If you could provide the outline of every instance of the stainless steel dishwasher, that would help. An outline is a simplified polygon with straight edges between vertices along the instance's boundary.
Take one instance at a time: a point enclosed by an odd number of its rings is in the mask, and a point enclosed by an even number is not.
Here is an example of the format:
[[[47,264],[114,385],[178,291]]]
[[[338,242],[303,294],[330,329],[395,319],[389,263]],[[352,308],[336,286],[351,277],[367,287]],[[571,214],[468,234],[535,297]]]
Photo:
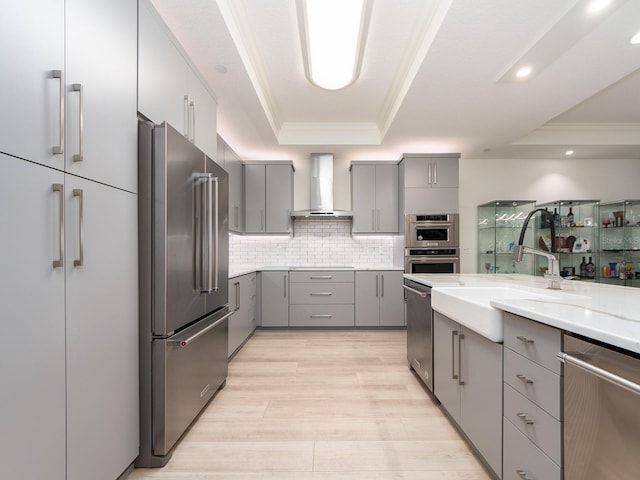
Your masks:
[[[640,470],[640,355],[626,353],[565,334],[564,338],[564,351],[557,355],[564,364],[564,480],[621,480],[638,478]]]
[[[407,338],[407,359],[411,368],[415,371],[429,389],[433,392],[433,321],[431,305],[431,287],[406,279],[403,286],[406,292]]]

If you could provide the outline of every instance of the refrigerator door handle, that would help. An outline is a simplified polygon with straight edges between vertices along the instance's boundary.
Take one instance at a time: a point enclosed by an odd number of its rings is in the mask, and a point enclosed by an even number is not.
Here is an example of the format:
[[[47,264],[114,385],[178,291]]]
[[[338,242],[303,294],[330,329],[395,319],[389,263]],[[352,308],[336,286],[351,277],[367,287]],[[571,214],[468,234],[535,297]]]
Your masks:
[[[213,260],[213,282],[210,286],[213,292],[219,291],[219,181],[218,177],[209,176],[209,183],[212,188],[212,201],[209,205],[209,217],[210,227],[212,230],[212,244],[209,244],[210,251],[209,255]]]
[[[229,318],[234,312],[229,312],[210,325],[190,336],[185,339],[173,339],[167,340],[168,344],[182,347],[186,347],[205,334],[216,327],[225,320]]]
[[[213,196],[212,189],[211,174],[204,173],[199,175],[202,187],[201,196],[201,210],[200,221],[201,243],[201,281],[199,289],[201,293],[211,293],[214,291],[212,287],[212,264],[213,260],[212,256],[213,244],[212,211],[211,204]]]

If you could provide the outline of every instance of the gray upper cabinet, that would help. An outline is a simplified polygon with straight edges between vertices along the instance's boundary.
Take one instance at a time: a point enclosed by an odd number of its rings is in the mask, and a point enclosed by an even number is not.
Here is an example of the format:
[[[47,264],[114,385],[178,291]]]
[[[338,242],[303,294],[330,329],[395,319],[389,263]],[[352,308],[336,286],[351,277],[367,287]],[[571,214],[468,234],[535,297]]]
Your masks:
[[[351,165],[351,184],[353,219],[352,233],[397,233],[399,225],[398,194],[398,169],[397,164],[375,164],[358,162]]]
[[[155,123],[166,121],[212,158],[216,158],[217,147],[216,120],[217,102],[215,96],[207,87],[192,64],[152,5],[146,0],[141,0],[139,10],[138,111]]]
[[[400,176],[404,191],[402,196],[404,213],[454,213],[458,211],[458,184],[459,154],[405,154],[400,163]]]
[[[132,192],[136,192],[137,152],[136,80],[137,6],[126,0],[85,2],[77,0],[47,2],[12,2],[3,9],[0,50],[4,63],[11,66],[0,78],[0,92],[3,109],[0,132],[0,148],[7,153]]]
[[[65,61],[64,54],[64,0],[40,0],[28,2],[4,2],[0,19],[0,57],[3,63],[3,71],[0,77],[0,103],[2,107],[0,118],[0,151],[15,156],[59,169],[64,169],[63,155],[54,153],[54,148],[60,149],[64,145],[62,126],[64,109],[61,100],[64,96],[65,87],[64,78]],[[54,71],[60,71],[60,77],[56,78]]]
[[[243,173],[242,162],[236,154],[226,143],[222,138],[218,136],[218,156],[219,162],[229,174],[229,231],[238,233],[242,233],[243,225],[244,206],[243,185]]]
[[[245,220],[244,233],[278,233],[289,234],[291,230],[291,220],[290,216],[293,203],[293,162],[244,162]]]

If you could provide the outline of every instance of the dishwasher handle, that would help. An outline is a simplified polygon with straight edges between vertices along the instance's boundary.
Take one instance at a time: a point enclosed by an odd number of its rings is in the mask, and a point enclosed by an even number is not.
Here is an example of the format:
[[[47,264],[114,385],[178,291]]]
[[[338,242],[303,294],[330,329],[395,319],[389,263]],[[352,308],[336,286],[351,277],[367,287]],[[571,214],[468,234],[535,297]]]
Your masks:
[[[402,285],[404,289],[405,289],[420,296],[422,298],[426,298],[430,293],[420,291],[416,289],[409,287],[406,285]]]
[[[615,385],[638,395],[640,395],[640,386],[636,383],[603,369],[563,352],[559,352],[556,357],[563,363],[571,365],[576,367],[599,378]]]

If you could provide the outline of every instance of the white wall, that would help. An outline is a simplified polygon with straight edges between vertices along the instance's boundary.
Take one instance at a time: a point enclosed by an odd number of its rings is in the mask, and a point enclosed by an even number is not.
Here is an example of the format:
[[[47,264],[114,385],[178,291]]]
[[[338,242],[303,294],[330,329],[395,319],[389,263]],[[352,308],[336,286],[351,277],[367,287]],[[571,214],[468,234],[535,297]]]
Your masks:
[[[534,200],[538,203],[546,203],[561,200],[598,200],[605,202],[640,198],[640,159],[630,160],[591,160],[569,159],[554,160],[510,159],[479,160],[461,158],[460,162],[459,175],[459,204],[460,222],[461,272],[466,273],[476,271],[477,239],[477,205],[496,200]]]

